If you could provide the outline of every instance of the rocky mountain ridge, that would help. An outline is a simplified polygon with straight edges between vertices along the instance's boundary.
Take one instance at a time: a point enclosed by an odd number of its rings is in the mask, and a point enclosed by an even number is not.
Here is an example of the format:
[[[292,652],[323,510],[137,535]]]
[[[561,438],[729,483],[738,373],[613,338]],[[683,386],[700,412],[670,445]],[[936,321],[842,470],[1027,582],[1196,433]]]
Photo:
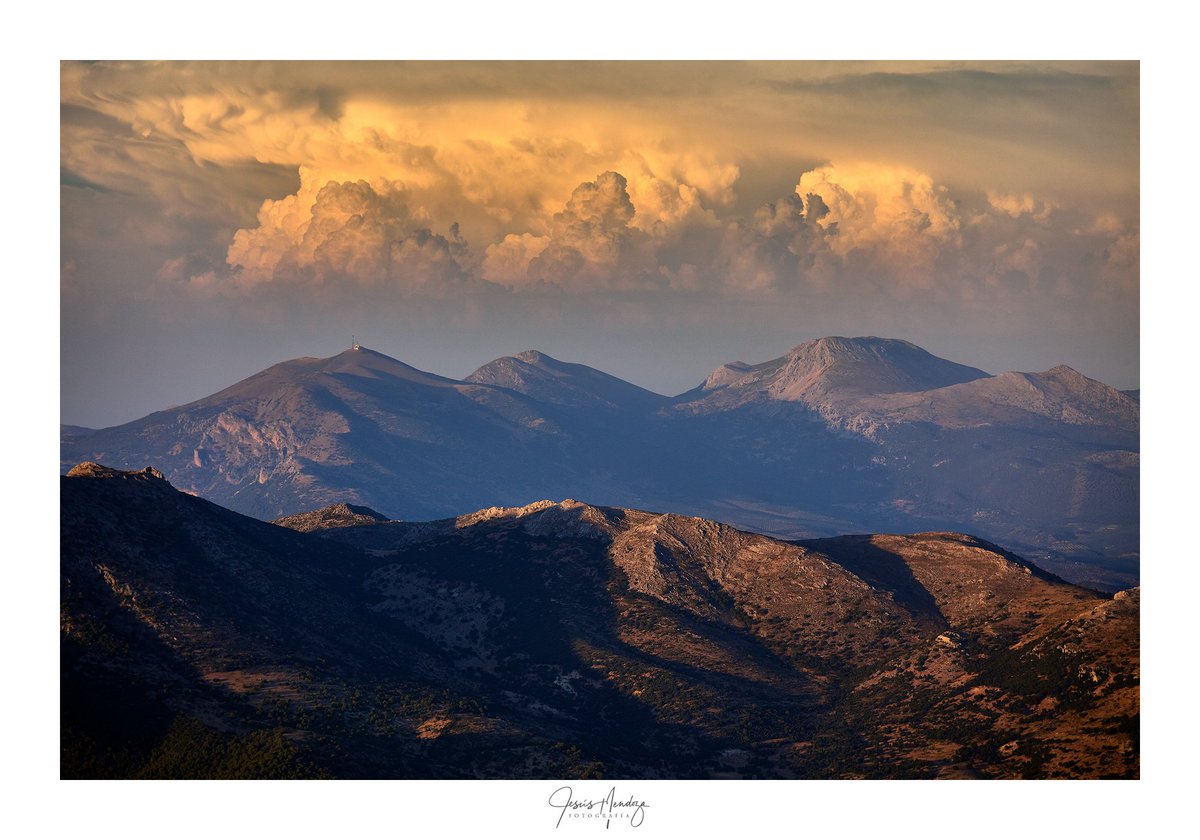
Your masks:
[[[1138,592],[1111,597],[1070,585],[990,543],[962,534],[871,535],[788,543],[700,518],[566,501],[491,508],[436,522],[383,522],[302,532],[257,521],[177,491],[151,471],[125,472],[89,465],[62,479],[63,776],[586,778],[860,778],[1137,776]]]
[[[909,343],[890,339],[833,337],[805,343],[770,363],[724,365],[698,388],[672,399],[660,396],[583,365],[563,363],[535,350],[492,361],[461,382],[429,374],[366,348],[282,363],[209,397],[111,429],[63,431],[63,468],[87,459],[132,468],[155,462],[177,487],[266,520],[345,501],[409,519],[430,520],[493,504],[514,505],[535,497],[587,497],[618,506],[679,510],[794,539],[866,531],[966,530],[1013,546],[1075,581],[1115,589],[1137,582],[1138,534],[1139,412],[1137,400],[1061,366],[1039,374],[989,374],[930,355]]]
[[[337,527],[352,527],[357,525],[376,524],[388,521],[388,517],[367,507],[342,502],[316,510],[275,519],[271,523],[303,532],[308,532]]]

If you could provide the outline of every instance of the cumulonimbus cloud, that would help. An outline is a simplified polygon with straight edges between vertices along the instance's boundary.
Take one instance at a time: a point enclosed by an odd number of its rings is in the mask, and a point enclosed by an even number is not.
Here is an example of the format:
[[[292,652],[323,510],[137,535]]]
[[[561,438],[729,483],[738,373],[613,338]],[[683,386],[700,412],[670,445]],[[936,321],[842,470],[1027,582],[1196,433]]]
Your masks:
[[[198,272],[191,277],[194,288],[249,290],[259,286],[347,284],[412,293],[438,293],[460,284],[494,282],[519,293],[546,290],[587,293],[618,289],[707,291],[730,295],[797,290],[826,294],[847,283],[898,296],[953,294],[959,297],[1039,288],[1050,292],[1080,266],[1094,266],[1097,282],[1115,288],[1136,280],[1137,233],[1110,219],[1085,224],[1048,201],[1028,195],[959,195],[927,174],[909,168],[869,164],[820,166],[800,174],[794,192],[765,203],[747,217],[721,214],[720,206],[707,206],[700,191],[685,184],[640,189],[651,209],[643,216],[625,175],[611,169],[579,184],[538,230],[515,231],[471,248],[455,220],[433,218],[412,189],[389,179],[320,182],[307,171],[297,193],[261,204],[255,226],[237,230],[227,250],[227,270]],[[179,263],[163,268],[178,275]]]
[[[264,201],[257,215],[258,226],[238,230],[227,250],[228,271],[193,274],[193,283],[206,289],[221,285],[245,291],[261,285],[315,285],[347,283],[366,287],[407,289],[436,288],[469,279],[470,250],[454,222],[448,226],[447,236],[433,231],[427,213],[411,206],[409,193],[401,183],[384,180],[317,183],[306,173],[299,191],[282,199]]]
[[[575,189],[562,210],[552,217],[549,234],[536,240],[505,240],[510,247],[499,249],[490,263],[485,259],[484,268],[495,265],[505,271],[506,279],[516,287],[550,284],[569,289],[586,290],[609,286],[640,285],[641,276],[653,273],[657,265],[651,235],[634,224],[637,211],[629,195],[627,179],[619,173],[607,170],[592,181],[582,183]],[[522,267],[517,260],[529,254],[528,262]],[[516,246],[530,246],[519,255]],[[498,264],[507,259],[507,266]]]

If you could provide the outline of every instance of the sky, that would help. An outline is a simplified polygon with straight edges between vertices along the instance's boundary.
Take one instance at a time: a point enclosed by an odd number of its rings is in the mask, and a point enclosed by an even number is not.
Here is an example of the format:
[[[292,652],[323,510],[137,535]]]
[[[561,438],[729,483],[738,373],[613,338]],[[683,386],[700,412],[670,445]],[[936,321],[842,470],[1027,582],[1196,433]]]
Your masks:
[[[1139,65],[1129,62],[353,62],[61,63],[60,213],[61,421],[100,428],[202,397],[281,360],[336,354],[353,339],[433,373],[460,378],[493,358],[533,349],[596,367],[663,394],[683,393],[725,361],[761,362],[823,335],[876,335],[908,339],[938,355],[988,370],[1043,370],[1064,363],[1118,388],[1139,388]]]

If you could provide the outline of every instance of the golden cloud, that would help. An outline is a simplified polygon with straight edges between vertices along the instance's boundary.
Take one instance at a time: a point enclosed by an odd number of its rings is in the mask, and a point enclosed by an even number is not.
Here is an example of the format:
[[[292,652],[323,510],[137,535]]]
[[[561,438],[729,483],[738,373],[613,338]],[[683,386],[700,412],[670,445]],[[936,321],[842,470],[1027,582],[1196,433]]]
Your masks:
[[[1030,284],[1093,264],[1108,288],[1136,288],[1136,206],[1119,164],[1128,157],[1119,144],[1093,148],[1086,180],[1049,149],[1026,149],[1031,140],[993,119],[987,132],[964,144],[961,111],[979,74],[899,65],[883,75],[851,69],[840,75],[802,65],[606,66],[598,77],[592,65],[190,65],[136,64],[62,65],[63,104],[76,116],[64,121],[63,166],[88,183],[151,197],[166,219],[198,214],[229,232],[218,257],[171,264],[159,274],[175,283],[182,266],[207,265],[192,276],[192,286],[243,292],[269,285],[346,283],[409,291],[450,283],[493,281],[520,291],[540,288],[678,290],[744,294],[804,288],[824,293],[863,282],[899,294],[964,294],[1020,273]],[[1003,78],[1046,121],[1058,119],[1064,103],[1087,97],[1109,104],[1103,124],[1129,105],[1129,85],[1136,91],[1136,67],[1088,67],[1093,76],[1034,67],[1005,68]],[[289,194],[255,192],[250,174],[263,167],[298,175]],[[764,170],[793,166],[795,193],[755,195]],[[1076,121],[1060,127],[1084,148],[1098,132]],[[1082,218],[1099,216],[1123,208],[1104,230]],[[995,117],[987,99],[969,111],[974,118]],[[924,98],[900,96],[916,78]],[[212,246],[193,242],[188,253]],[[1049,72],[1057,85],[1038,82]]]

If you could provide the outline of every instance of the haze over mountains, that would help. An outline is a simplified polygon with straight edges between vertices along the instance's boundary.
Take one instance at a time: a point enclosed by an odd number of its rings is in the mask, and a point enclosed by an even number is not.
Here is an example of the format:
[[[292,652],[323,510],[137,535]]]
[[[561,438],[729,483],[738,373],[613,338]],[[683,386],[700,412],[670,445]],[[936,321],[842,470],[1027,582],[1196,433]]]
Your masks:
[[[62,772],[65,777],[727,778],[1134,777],[1138,776],[1138,589],[1110,597],[1066,583],[993,544],[960,533],[881,535],[784,542],[700,518],[567,501],[492,508],[433,522],[380,522],[377,513],[341,504],[288,519],[291,529],[258,521],[177,491],[154,469],[126,472],[87,462],[61,478]]]
[[[62,429],[63,468],[88,459],[128,470],[155,464],[175,486],[257,518],[271,519],[340,502],[365,505],[396,519],[434,519],[494,505],[521,505],[538,498],[584,498],[609,505],[702,515],[766,533],[798,538],[854,533],[953,530],[978,534],[1015,549],[1070,580],[1111,590],[1137,583],[1139,407],[1136,399],[1060,365],[1041,373],[988,373],[936,357],[905,341],[873,338],[819,338],[761,365],[733,362],[716,369],[696,388],[675,398],[658,395],[584,365],[565,363],[534,351],[494,360],[460,381],[423,372],[364,347],[324,359],[304,358],[281,363],[211,396],[106,430]]]

